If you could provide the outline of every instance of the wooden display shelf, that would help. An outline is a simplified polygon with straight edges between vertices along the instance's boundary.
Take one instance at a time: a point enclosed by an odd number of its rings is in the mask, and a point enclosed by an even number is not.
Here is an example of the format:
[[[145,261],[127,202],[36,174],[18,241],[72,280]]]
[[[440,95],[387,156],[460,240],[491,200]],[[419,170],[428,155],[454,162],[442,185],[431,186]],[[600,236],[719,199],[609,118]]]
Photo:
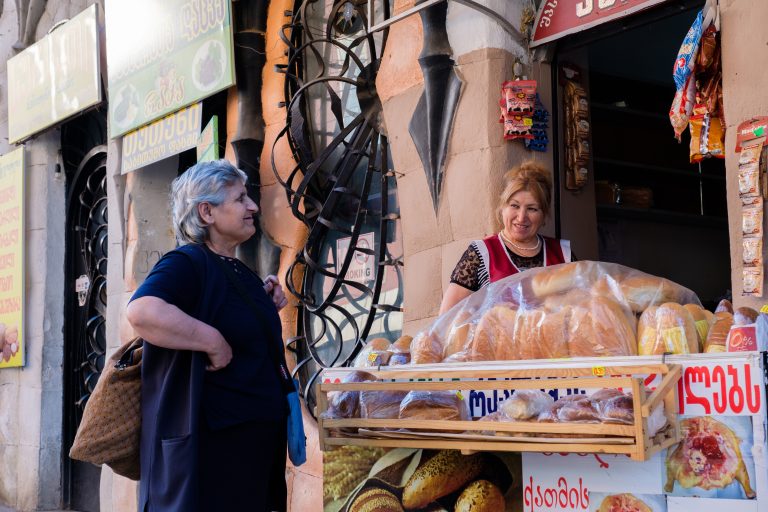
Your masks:
[[[681,375],[681,365],[660,364],[610,365],[597,368],[575,367],[562,364],[547,368],[496,369],[491,370],[452,368],[448,365],[431,365],[427,368],[403,367],[364,370],[380,380],[375,382],[345,383],[332,382],[341,372],[346,373],[353,369],[326,370],[319,385],[317,412],[321,450],[325,450],[334,445],[356,445],[460,450],[464,453],[478,451],[564,452],[625,454],[638,461],[646,460],[654,454],[680,441],[677,411],[677,384]],[[378,419],[351,418],[347,419],[324,419],[323,414],[328,408],[327,393],[335,391],[369,391],[454,390],[461,391],[484,390],[560,389],[567,388],[620,388],[633,392],[634,424],[588,423],[490,422],[439,420]],[[648,419],[655,408],[663,403],[668,427],[661,433],[652,438],[648,434]],[[646,391],[640,375],[662,374],[661,384],[652,392]],[[481,440],[472,435],[460,436],[455,433],[478,430],[508,434]],[[558,438],[558,434],[577,434],[590,436],[590,442],[573,438]],[[344,433],[340,429],[365,429],[371,437]],[[545,437],[507,439],[515,434],[549,434]],[[387,431],[379,436],[367,429],[377,429]],[[419,432],[431,432],[430,437],[419,438]],[[441,431],[451,436],[440,437]]]

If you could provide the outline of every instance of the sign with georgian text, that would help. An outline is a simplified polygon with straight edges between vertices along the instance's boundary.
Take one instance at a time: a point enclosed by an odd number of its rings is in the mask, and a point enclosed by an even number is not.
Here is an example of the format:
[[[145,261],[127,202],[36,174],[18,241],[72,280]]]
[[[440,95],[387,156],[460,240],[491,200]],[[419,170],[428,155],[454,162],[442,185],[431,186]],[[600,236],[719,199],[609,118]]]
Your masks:
[[[101,93],[98,6],[94,4],[34,44],[7,61],[8,82],[8,137],[10,143],[16,143],[102,101]]]
[[[530,45],[532,47],[558,39],[571,34],[579,32],[606,22],[621,18],[663,2],[664,0],[542,0],[539,10],[534,21],[534,30]]]
[[[25,286],[24,259],[24,146],[0,157],[0,368],[24,366],[24,290]]]
[[[133,0],[108,2],[106,7],[109,107],[109,130],[111,139],[137,128],[229,87],[235,83],[231,18],[231,4],[229,0]]]

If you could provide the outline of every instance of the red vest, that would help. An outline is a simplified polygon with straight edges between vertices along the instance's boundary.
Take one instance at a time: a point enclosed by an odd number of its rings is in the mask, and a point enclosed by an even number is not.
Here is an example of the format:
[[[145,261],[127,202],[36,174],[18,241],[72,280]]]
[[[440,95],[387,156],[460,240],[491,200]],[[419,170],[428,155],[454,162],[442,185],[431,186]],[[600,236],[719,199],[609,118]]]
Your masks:
[[[513,262],[500,236],[496,234],[483,239],[481,244],[477,244],[489,277],[489,282],[494,282],[514,274],[520,271]],[[544,247],[544,266],[548,266],[571,262],[570,242],[542,236]]]

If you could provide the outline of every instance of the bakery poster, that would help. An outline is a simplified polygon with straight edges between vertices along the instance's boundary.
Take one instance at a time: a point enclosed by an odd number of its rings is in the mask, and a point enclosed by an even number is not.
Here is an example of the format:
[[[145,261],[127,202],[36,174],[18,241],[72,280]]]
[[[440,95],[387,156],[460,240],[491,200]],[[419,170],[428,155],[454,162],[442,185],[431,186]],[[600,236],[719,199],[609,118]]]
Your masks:
[[[626,492],[628,493],[590,493],[590,512],[623,512],[627,511],[638,512],[667,512],[667,506],[666,497],[663,495],[648,495]]]
[[[760,507],[760,503],[756,501],[717,499],[675,497],[669,496],[667,499],[667,512],[757,512],[765,509]]]
[[[23,326],[24,310],[24,172],[24,147],[0,157],[0,368],[22,366],[24,362]]]
[[[662,478],[661,474],[663,459],[659,454],[644,462],[633,461],[625,455],[558,453],[524,453],[522,457],[523,463],[523,512],[580,511],[586,512],[591,510],[591,496],[596,493],[617,494],[631,491],[640,494],[661,494]]]
[[[680,417],[682,440],[679,444],[668,449],[665,460],[665,477],[664,492],[669,495],[732,499],[752,499],[756,498],[755,483],[755,464],[752,452],[754,447],[752,418],[731,416],[697,416],[693,417]]]
[[[498,512],[516,512],[522,509],[521,499],[522,495],[521,462],[520,454],[482,452],[464,455],[459,450],[394,449],[358,446],[342,446],[324,452],[323,477],[324,512],[346,512],[419,510],[435,512],[461,510],[484,510]]]

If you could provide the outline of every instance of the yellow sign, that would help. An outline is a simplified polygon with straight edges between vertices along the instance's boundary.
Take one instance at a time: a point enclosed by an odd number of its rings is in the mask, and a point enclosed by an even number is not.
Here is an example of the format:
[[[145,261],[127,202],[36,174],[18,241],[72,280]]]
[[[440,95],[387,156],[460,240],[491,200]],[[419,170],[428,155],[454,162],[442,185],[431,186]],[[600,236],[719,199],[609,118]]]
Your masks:
[[[123,137],[121,170],[123,174],[148,165],[197,146],[201,131],[202,113],[202,103],[197,103],[164,118],[127,134]]]
[[[7,61],[8,85],[8,120],[9,142],[16,143],[75,114],[101,102],[98,31],[98,6],[94,4],[50,34]]]
[[[0,368],[24,366],[24,331],[23,327],[24,309],[24,181],[24,148],[22,147],[0,158]]]

